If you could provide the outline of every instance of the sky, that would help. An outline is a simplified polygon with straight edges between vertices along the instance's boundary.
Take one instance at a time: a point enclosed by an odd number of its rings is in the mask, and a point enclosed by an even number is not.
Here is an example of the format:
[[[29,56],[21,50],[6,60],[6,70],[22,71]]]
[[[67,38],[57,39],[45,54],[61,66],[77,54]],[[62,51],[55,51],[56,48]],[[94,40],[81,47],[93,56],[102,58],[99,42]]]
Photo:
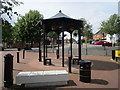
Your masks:
[[[118,12],[118,1],[120,0],[96,0],[98,1],[94,0],[83,0],[85,1],[81,0],[18,0],[21,1],[25,4],[15,7],[14,6],[14,11],[17,11],[19,14],[24,15],[30,11],[28,10],[37,10],[41,13],[39,14],[43,14],[44,18],[49,18],[53,16],[59,12],[59,10],[63,11],[61,12],[72,18],[77,19],[84,18],[91,24],[92,24],[93,33],[95,33],[99,30],[101,22],[108,19],[111,15],[115,13],[117,14]],[[14,18],[10,21],[13,25],[15,21],[16,23],[17,21],[17,17],[15,16],[12,17]]]

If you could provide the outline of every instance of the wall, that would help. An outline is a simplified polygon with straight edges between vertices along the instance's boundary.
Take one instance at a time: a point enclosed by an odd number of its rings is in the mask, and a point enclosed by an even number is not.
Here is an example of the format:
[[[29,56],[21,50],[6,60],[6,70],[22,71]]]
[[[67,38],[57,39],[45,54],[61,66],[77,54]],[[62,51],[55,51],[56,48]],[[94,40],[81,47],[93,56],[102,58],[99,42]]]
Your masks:
[[[106,39],[106,35],[104,35],[104,38],[102,34],[98,34],[100,35],[94,35],[93,38],[95,40],[100,39],[104,39],[102,38]]]
[[[2,74],[3,70],[3,64],[2,55],[2,51],[0,51],[0,89],[3,85],[3,76],[2,78],[3,74],[2,76],[3,72]]]

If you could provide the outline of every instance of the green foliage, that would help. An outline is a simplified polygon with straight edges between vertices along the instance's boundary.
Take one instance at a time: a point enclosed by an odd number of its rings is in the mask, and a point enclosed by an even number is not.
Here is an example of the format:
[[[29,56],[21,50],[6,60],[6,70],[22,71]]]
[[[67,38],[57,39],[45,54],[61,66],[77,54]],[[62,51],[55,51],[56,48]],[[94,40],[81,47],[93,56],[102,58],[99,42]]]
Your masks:
[[[13,7],[15,6],[19,6],[19,5],[24,3],[14,0],[1,0],[0,3],[1,9],[0,10],[0,14],[7,14],[7,16],[11,19],[13,18],[11,18],[13,14],[18,15],[18,13],[17,12],[13,12]]]
[[[77,37],[78,33],[78,30],[76,30],[73,32],[73,36],[76,37]]]
[[[14,31],[15,36],[14,40],[20,42],[38,42],[39,36],[39,31],[36,27],[36,25],[38,21],[43,19],[43,15],[38,12],[39,11],[33,10],[35,11],[30,10],[29,12],[24,15],[26,16],[22,16],[18,18],[17,23],[15,23],[14,29],[15,33]]]
[[[57,39],[58,35],[56,32],[49,32],[47,36],[51,38]]]
[[[85,43],[85,40],[83,39],[80,41],[83,43]]]
[[[118,39],[117,42],[120,43],[120,39]]]
[[[83,20],[84,28],[82,30],[82,36],[91,37],[93,36],[92,29],[92,25],[89,23],[83,18],[80,20]]]
[[[120,16],[116,15],[118,14],[113,14],[113,16],[112,14],[108,20],[102,22],[101,25],[100,31],[101,29],[101,31],[111,35],[118,33],[120,33],[120,27],[119,29],[120,25]]]
[[[2,19],[2,36],[3,42],[9,42],[7,41],[12,40],[13,36],[12,31],[13,33],[12,26],[8,21]]]
[[[83,27],[81,32],[81,36],[92,37],[93,36],[92,29],[92,25],[89,23],[83,18],[79,19],[82,20],[84,25],[84,27]],[[76,37],[78,34],[78,30],[75,30],[73,33],[74,36]]]

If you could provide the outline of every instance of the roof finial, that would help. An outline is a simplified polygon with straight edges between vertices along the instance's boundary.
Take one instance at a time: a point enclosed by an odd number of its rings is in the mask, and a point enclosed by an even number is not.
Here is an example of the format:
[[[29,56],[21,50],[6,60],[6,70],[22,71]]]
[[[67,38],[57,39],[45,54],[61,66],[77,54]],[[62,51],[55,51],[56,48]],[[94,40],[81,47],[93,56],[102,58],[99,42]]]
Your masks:
[[[59,13],[63,12],[61,11],[60,9]]]

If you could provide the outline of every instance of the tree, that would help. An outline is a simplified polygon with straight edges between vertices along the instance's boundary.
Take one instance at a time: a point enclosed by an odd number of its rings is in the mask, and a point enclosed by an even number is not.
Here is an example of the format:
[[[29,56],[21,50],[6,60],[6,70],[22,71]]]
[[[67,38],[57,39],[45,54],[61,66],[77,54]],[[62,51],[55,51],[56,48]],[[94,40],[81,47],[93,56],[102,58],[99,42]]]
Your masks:
[[[3,20],[2,18],[2,30],[3,28],[2,32],[2,36],[3,42],[6,42],[12,39],[12,26],[7,20]]]
[[[54,44],[58,37],[58,34],[55,32],[49,32],[47,36],[51,38],[52,42],[51,47],[52,45],[53,51],[54,54]]]
[[[41,14],[36,10],[30,10],[29,12],[24,15],[26,16],[20,16],[17,21],[17,23],[15,23],[14,29],[16,33],[15,34],[15,38],[13,38],[19,42],[31,42],[31,46],[33,43],[34,42],[38,42],[39,38],[39,31],[36,27],[37,22],[43,19],[43,15]]]
[[[17,12],[13,12],[13,7],[15,6],[19,6],[19,5],[24,3],[14,0],[1,0],[0,3],[1,4],[0,7],[1,5],[0,14],[7,14],[7,15],[11,20],[12,18],[12,16],[13,14],[18,15],[18,13]]]
[[[84,27],[83,27],[81,32],[81,36],[92,37],[93,36],[92,29],[92,25],[89,23],[83,18],[79,19],[82,20],[84,25]],[[78,33],[78,30],[76,30],[73,32],[73,36],[77,37]]]
[[[111,35],[111,38],[110,39],[112,40],[113,35],[119,33],[120,33],[120,27],[119,29],[120,25],[120,16],[116,15],[118,14],[115,14],[111,15],[109,19],[105,21],[102,22],[101,25],[100,29],[102,33],[103,32]]]
[[[49,32],[48,35],[48,37],[55,39],[57,39],[58,35],[56,32]]]
[[[100,30],[103,32],[107,33],[111,35],[115,34],[119,31],[117,27],[118,23],[117,25],[118,20],[117,22],[118,18],[117,14],[113,14],[115,15],[111,15],[109,19],[105,21],[104,20],[101,24]]]
[[[11,42],[13,38],[13,31],[12,26],[7,20],[3,20],[2,18],[2,42],[7,44],[11,43]]]
[[[84,25],[85,26],[81,29],[82,31],[81,32],[81,36],[84,36],[88,38],[93,36],[92,29],[92,25],[89,23],[83,18],[79,19],[82,20]],[[78,34],[78,30],[75,30],[73,33],[73,34],[76,38]],[[86,56],[87,54],[87,39],[86,41]]]

